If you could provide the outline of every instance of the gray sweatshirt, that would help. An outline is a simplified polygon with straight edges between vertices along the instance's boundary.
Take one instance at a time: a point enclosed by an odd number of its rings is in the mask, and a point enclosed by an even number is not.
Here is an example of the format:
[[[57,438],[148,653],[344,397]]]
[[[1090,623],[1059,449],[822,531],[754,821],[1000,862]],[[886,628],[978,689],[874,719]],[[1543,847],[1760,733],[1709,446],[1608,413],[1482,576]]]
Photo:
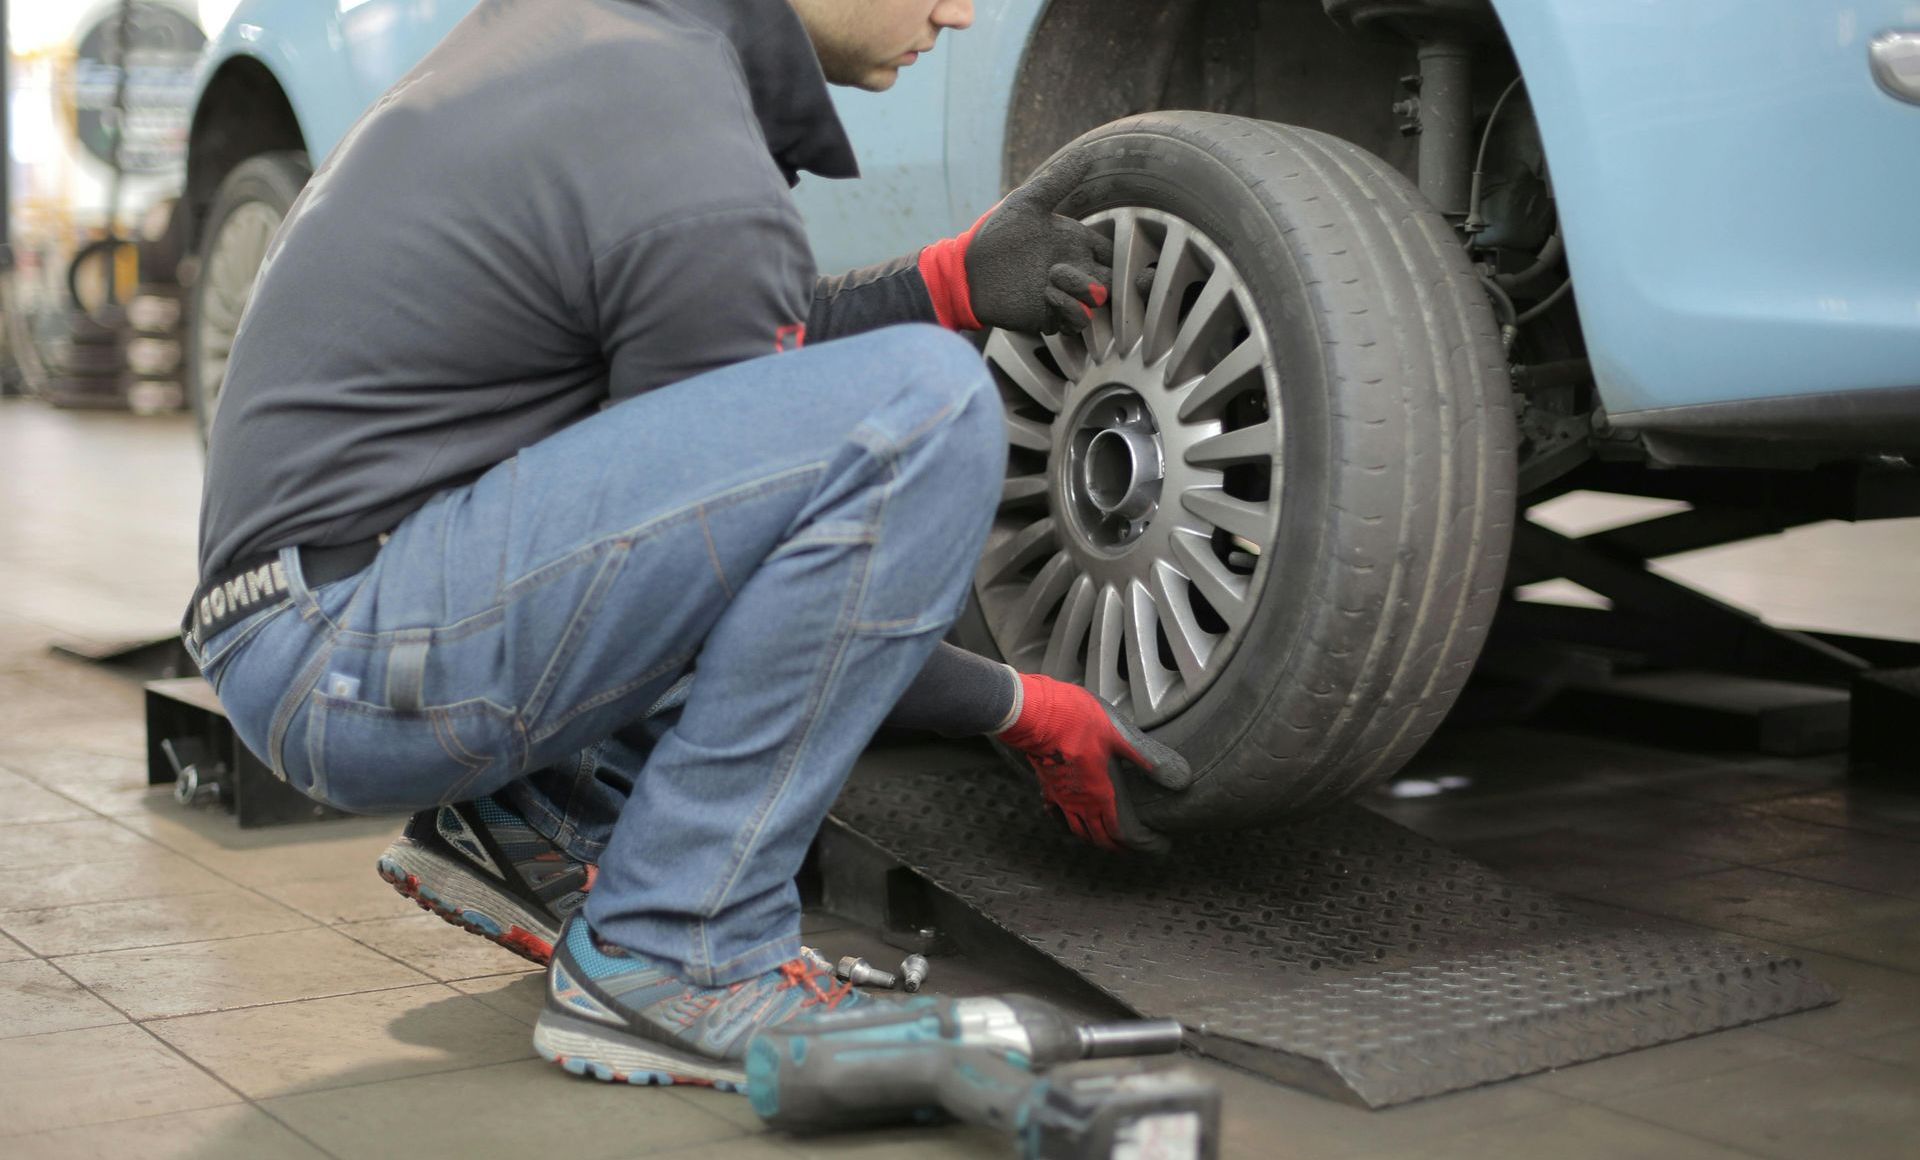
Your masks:
[[[200,539],[202,581],[282,546],[351,544],[390,529],[440,491],[469,482],[521,449],[614,402],[724,365],[890,322],[936,318],[913,257],[835,278],[819,280],[789,188],[803,169],[829,178],[857,176],[856,163],[803,28],[786,0],[485,0],[356,124],[308,184],[271,247],[235,342],[210,440]]]

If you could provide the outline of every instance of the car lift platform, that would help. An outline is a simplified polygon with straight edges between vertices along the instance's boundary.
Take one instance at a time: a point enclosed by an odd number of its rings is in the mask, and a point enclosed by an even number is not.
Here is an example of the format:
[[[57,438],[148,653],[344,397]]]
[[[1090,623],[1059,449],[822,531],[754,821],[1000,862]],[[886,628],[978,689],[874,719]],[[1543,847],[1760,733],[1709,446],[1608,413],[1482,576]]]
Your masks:
[[[983,749],[963,750],[945,760],[864,762],[846,788],[817,853],[828,908],[904,931],[940,913],[980,932],[967,949],[978,955],[1042,955],[1139,1017],[1180,1019],[1201,1053],[1309,1091],[1380,1107],[1736,1026],[1834,1002],[1835,994],[1797,961],[1733,939],[1695,937],[1621,925],[1575,913],[1552,895],[1515,883],[1359,806],[1347,805],[1284,828],[1187,836],[1166,860],[1115,858],[1078,845],[1011,786],[1004,764]],[[837,898],[883,902],[862,913]]]

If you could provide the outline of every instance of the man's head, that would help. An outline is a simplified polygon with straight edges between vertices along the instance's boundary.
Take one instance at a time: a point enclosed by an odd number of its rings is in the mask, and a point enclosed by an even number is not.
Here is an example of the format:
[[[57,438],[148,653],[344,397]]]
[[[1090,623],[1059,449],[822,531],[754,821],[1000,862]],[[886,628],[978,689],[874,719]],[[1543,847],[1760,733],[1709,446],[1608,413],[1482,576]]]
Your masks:
[[[964,29],[973,22],[973,0],[789,0],[807,29],[828,82],[879,91],[892,87],[901,68],[911,64],[918,55],[931,49],[941,28]]]

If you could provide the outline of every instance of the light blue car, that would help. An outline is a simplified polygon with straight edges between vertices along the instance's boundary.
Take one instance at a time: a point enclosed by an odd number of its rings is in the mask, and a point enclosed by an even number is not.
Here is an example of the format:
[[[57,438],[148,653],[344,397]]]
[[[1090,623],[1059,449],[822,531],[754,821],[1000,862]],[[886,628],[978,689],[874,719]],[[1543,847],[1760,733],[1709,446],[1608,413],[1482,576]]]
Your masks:
[[[1081,681],[1188,755],[1203,776],[1188,794],[1142,808],[1171,829],[1254,822],[1342,797],[1398,769],[1445,715],[1478,655],[1503,588],[1518,497],[1541,497],[1603,464],[1642,469],[1910,469],[1920,438],[1920,7],[1897,0],[980,0],[976,27],[947,37],[887,94],[837,94],[867,176],[849,184],[807,179],[797,191],[824,271],[891,257],[963,228],[1063,146],[1092,155],[1091,173],[1064,209],[1113,231],[1117,250],[1114,300],[1082,338],[994,333],[983,344],[1007,402],[1010,473],[963,636],[1026,667]],[[472,7],[472,0],[243,0],[204,58],[189,149],[187,194],[202,270],[192,295],[191,394],[204,419],[216,404],[225,355],[266,242],[309,173],[363,110]]]

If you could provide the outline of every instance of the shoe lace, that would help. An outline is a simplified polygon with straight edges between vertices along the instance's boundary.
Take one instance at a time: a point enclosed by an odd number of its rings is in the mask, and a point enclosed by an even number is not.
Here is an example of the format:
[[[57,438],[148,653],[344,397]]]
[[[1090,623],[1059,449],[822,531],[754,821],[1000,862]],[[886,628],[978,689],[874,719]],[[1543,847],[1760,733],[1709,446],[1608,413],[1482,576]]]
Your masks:
[[[779,971],[783,978],[777,989],[784,990],[803,986],[810,994],[802,1000],[802,1007],[821,1004],[831,1011],[854,990],[851,982],[838,982],[829,988],[821,988],[818,979],[829,973],[803,959],[792,959],[780,965]]]

